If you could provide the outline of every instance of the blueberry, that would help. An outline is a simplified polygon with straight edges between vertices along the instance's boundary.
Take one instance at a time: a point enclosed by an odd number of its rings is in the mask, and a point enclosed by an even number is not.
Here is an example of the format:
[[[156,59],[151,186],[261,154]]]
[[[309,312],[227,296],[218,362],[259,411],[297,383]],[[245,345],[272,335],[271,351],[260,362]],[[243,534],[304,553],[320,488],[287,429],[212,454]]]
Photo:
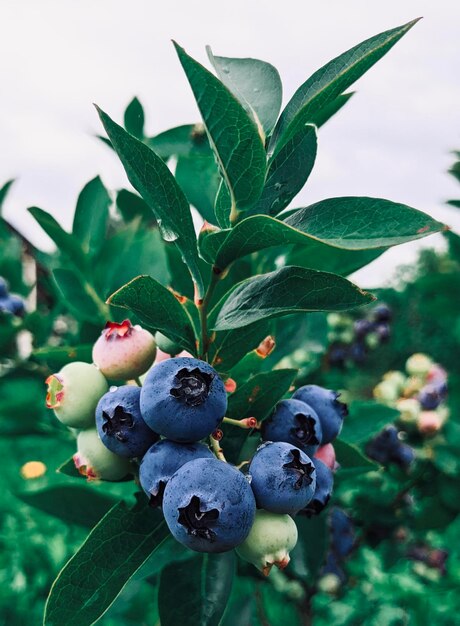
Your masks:
[[[96,410],[96,426],[101,440],[108,449],[121,456],[129,458],[142,457],[151,445],[159,439],[158,435],[149,428],[141,416],[139,403],[140,397],[140,387],[125,385],[109,391],[99,400]]]
[[[182,466],[171,478],[165,488],[163,500],[163,511],[167,525],[176,540],[191,549],[200,552],[224,552],[232,549],[242,543],[248,535],[253,523],[256,509],[254,497],[248,481],[242,473],[229,464],[213,459],[202,458],[191,461]]]
[[[320,447],[317,451],[314,456],[321,461],[330,469],[333,471],[336,469],[336,456],[334,448],[332,444],[325,444]]]
[[[354,362],[358,364],[362,364],[365,362],[367,354],[366,348],[364,344],[360,342],[355,342],[350,346],[349,356]]]
[[[300,400],[289,399],[280,401],[269,419],[263,422],[262,429],[262,438],[266,441],[281,441],[292,444],[304,451],[307,455],[312,456],[320,446],[322,434],[321,426],[318,416],[312,408]]]
[[[390,337],[391,333],[389,324],[385,323],[376,324],[375,331],[381,343],[384,343],[388,341]]]
[[[385,304],[380,304],[373,308],[372,316],[375,321],[379,323],[386,323],[391,321],[392,317],[392,312],[389,306]]]
[[[322,429],[322,444],[329,443],[337,437],[342,427],[344,417],[348,414],[348,409],[346,404],[337,400],[340,394],[334,391],[315,385],[307,385],[299,388],[293,395],[293,398],[303,401],[315,410],[319,418]]]
[[[183,357],[179,357],[163,361],[152,368],[149,372],[142,387],[140,403],[142,415],[149,426],[155,431],[169,439],[179,442],[191,442],[200,440],[214,431],[220,424],[225,414],[227,406],[227,397],[224,385],[217,373],[210,365],[198,359]]]
[[[297,447],[284,442],[268,442],[259,446],[249,466],[249,473],[251,477],[251,486],[255,495],[258,508],[263,508],[274,513],[295,514],[306,506],[313,497],[316,485],[316,473],[311,459]]]
[[[137,378],[146,372],[154,362],[156,354],[156,345],[152,334],[138,325],[133,326],[129,320],[125,320],[121,323],[108,322],[100,337],[94,344],[92,353],[93,361],[107,378],[114,380],[127,380]]]
[[[76,467],[82,475],[86,476],[88,480],[97,480],[118,481],[122,480],[131,473],[131,466],[129,460],[119,456],[107,449],[100,439],[95,428],[80,431],[77,438],[77,445],[78,451],[73,457],[74,462]]]
[[[437,408],[445,398],[447,395],[447,385],[444,381],[439,383],[434,383],[424,386],[420,391],[417,398],[421,406],[424,410],[433,410]]]
[[[66,365],[59,372],[48,377],[45,382],[48,386],[46,401],[46,406],[54,411],[57,418],[64,424],[70,427],[81,429],[94,427],[96,406],[101,397],[108,391],[108,383],[102,374],[94,365],[76,361]]]
[[[374,329],[374,324],[370,320],[364,319],[360,319],[355,321],[354,326],[354,331],[356,339],[362,339],[370,332]]]
[[[331,536],[331,546],[332,550],[339,558],[343,558],[349,555],[356,545],[356,541],[353,524],[351,518],[341,509],[334,507],[331,512],[330,522]]]
[[[0,276],[0,299],[3,299],[8,297],[8,285],[6,281],[3,277]]]
[[[332,492],[334,479],[332,471],[321,461],[316,458],[311,458],[316,471],[316,486],[313,498],[301,512],[306,514],[309,517],[320,514],[327,505],[330,499]]]
[[[398,437],[398,432],[396,428],[392,426],[388,426],[368,443],[366,447],[366,454],[371,458],[379,463],[385,465],[393,463],[405,469],[414,461],[415,457],[413,449],[409,446],[401,442]]]
[[[337,556],[333,551],[329,551],[326,556],[325,563],[321,571],[321,576],[324,577],[330,575],[332,575],[338,579],[339,583],[343,584],[346,580],[346,576],[344,571]]]
[[[15,295],[10,295],[0,299],[0,311],[6,313],[10,313],[16,316],[23,316],[25,312],[25,307],[23,299],[19,296]]]
[[[267,576],[274,565],[280,569],[284,569],[290,561],[289,552],[295,547],[298,537],[297,527],[293,519],[287,514],[281,515],[262,510],[257,510],[253,525],[247,538],[236,550],[237,554],[243,559],[253,564]]]
[[[344,367],[348,352],[347,347],[339,343],[335,343],[330,346],[328,353],[328,360],[330,365],[334,367]]]
[[[181,444],[165,439],[152,445],[145,454],[140,464],[139,475],[140,482],[143,489],[149,498],[152,506],[161,505],[165,487],[172,475],[187,462],[200,458],[214,458],[213,454],[207,446],[199,443]]]

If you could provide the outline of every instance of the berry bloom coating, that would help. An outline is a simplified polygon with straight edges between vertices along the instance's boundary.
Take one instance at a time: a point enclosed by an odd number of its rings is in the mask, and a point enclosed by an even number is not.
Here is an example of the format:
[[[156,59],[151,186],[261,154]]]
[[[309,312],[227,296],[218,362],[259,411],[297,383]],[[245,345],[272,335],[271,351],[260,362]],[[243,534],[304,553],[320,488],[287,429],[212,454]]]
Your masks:
[[[325,444],[318,449],[314,456],[316,458],[323,462],[327,467],[333,471],[337,468],[336,456],[334,448],[332,444]]]
[[[142,457],[151,445],[159,439],[158,435],[149,428],[141,416],[139,403],[140,397],[140,387],[125,385],[109,391],[100,399],[96,409],[96,426],[101,440],[108,449],[121,456],[129,458]]]
[[[249,466],[249,473],[251,477],[251,486],[255,496],[258,508],[263,508],[273,513],[290,514],[295,514],[306,506],[313,497],[316,486],[316,473],[312,462],[308,456],[298,448],[285,442],[268,442],[259,446]]]
[[[409,375],[414,376],[420,376],[424,377],[428,375],[429,372],[433,365],[431,358],[424,354],[420,353],[416,353],[411,356],[406,362],[406,370]]]
[[[109,481],[119,481],[125,478],[131,471],[131,466],[129,460],[119,456],[110,451],[106,447],[101,441],[95,428],[81,431],[77,438],[77,452],[73,458],[76,467],[82,475],[86,476],[90,480],[94,480],[99,479]]]
[[[198,443],[182,444],[164,439],[151,446],[144,456],[140,464],[139,474],[140,484],[150,500],[150,504],[153,506],[161,505],[165,487],[172,475],[186,463],[199,458],[215,458],[210,449],[205,445]]]
[[[155,332],[155,342],[160,350],[168,355],[176,356],[181,352],[182,348],[176,343],[171,340],[160,332]]]
[[[92,357],[94,362],[108,379],[123,380],[134,379],[146,372],[155,360],[156,350],[156,345],[152,334],[138,325],[133,326],[129,320],[125,320],[120,324],[108,321],[105,328],[93,347]]]
[[[200,552],[225,552],[241,544],[247,537],[253,524],[256,507],[254,497],[248,481],[242,473],[229,464],[213,459],[202,458],[191,461],[182,466],[171,478],[165,488],[163,500],[163,511],[167,525],[176,540],[191,549]]]
[[[344,418],[348,413],[348,408],[346,404],[338,400],[340,393],[315,385],[307,385],[299,388],[293,395],[293,398],[300,400],[312,407],[317,414],[321,423],[322,433],[322,444],[329,443],[337,437],[341,430]]]
[[[283,570],[288,564],[290,560],[289,552],[295,547],[298,537],[297,527],[293,519],[288,515],[281,515],[262,510],[257,510],[254,523],[247,538],[236,550],[237,554],[243,559],[251,563],[267,576],[273,565]]]
[[[299,400],[290,399],[280,401],[269,419],[263,422],[262,429],[262,438],[266,441],[281,441],[292,444],[304,451],[307,455],[312,456],[320,446],[322,434],[321,425],[317,414],[310,406]]]
[[[104,376],[94,365],[82,362],[75,362],[65,365],[59,372],[48,377],[45,382],[49,386],[46,398],[46,406],[54,410],[56,417],[64,424],[69,427],[80,429],[88,428],[94,426],[95,412],[98,401],[108,391],[108,384]]]
[[[142,415],[149,426],[155,431],[169,439],[179,442],[193,442],[202,439],[218,428],[225,414],[227,406],[227,397],[224,385],[217,373],[212,367],[203,361],[192,358],[177,357],[163,361],[151,369],[146,378],[141,391],[140,407]]]
[[[317,515],[326,507],[330,499],[332,493],[334,480],[332,470],[317,458],[313,458],[312,461],[316,471],[316,486],[313,498],[301,512],[306,514],[309,517]]]

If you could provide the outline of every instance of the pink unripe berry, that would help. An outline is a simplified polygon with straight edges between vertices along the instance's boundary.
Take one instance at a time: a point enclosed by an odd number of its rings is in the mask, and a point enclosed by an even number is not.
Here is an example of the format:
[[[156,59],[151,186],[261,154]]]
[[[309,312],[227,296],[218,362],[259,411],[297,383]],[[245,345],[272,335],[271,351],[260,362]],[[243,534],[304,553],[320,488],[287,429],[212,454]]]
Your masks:
[[[115,380],[126,380],[136,378],[145,373],[154,362],[156,354],[156,345],[152,334],[138,325],[133,326],[129,320],[124,320],[121,324],[113,322],[107,322],[106,326],[101,335],[94,345],[92,354],[93,360],[100,370],[107,378]]]
[[[314,455],[314,457],[318,459],[324,463],[328,467],[333,471],[337,468],[336,456],[334,448],[332,444],[328,443],[318,448],[318,449]]]
[[[442,416],[435,411],[422,411],[419,416],[417,426],[418,429],[421,434],[429,436],[435,434],[441,429],[443,422]]]

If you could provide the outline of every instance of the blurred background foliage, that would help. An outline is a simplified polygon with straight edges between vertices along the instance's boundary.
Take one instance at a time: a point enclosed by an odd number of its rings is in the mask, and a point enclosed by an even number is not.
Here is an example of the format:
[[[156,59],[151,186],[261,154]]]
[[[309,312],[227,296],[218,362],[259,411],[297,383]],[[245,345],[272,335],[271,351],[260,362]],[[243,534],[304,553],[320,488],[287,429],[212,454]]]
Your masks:
[[[347,391],[347,399],[362,409],[351,414],[356,431],[374,433],[393,419],[394,412],[377,413],[370,403],[373,389],[388,370],[402,370],[409,355],[423,351],[449,371],[449,420],[441,433],[428,440],[409,434],[408,441],[418,456],[410,472],[396,466],[379,467],[365,456],[365,438],[355,447],[352,461],[336,450],[343,467],[338,473],[330,512],[312,520],[299,519],[300,540],[288,569],[264,579],[250,565],[240,564],[223,626],[346,625],[387,626],[437,624],[453,625],[460,609],[457,590],[460,582],[460,361],[460,237],[448,231],[445,251],[423,250],[416,266],[400,268],[391,288],[377,290],[379,298],[392,308],[391,339],[368,352],[364,363],[337,367],[330,365],[327,316],[320,314],[291,316],[262,330],[275,336],[276,348],[264,361],[262,368],[299,367],[299,380]],[[55,254],[42,254],[0,216],[0,275],[7,279],[11,291],[25,297],[27,312],[21,317],[0,313],[0,453],[3,461],[0,527],[0,625],[41,624],[45,600],[56,574],[83,541],[89,530],[120,497],[130,500],[136,487],[131,483],[94,485],[76,480],[66,461],[74,452],[74,438],[45,410],[43,378],[71,360],[91,361],[91,347],[108,315],[105,297],[137,274],[150,274],[185,295],[192,298],[192,287],[173,246],[162,243],[150,211],[139,196],[127,190],[107,191],[99,177],[87,183],[78,200],[72,235],[67,234],[46,212],[34,207],[31,212],[57,246]],[[143,108],[135,99],[127,109],[124,126],[166,158],[177,158],[176,176],[201,215],[213,221],[211,201],[196,192],[216,177],[201,127],[179,127],[153,138],[143,137]],[[144,564],[99,623],[105,626],[159,623],[157,602],[160,571],[171,562],[186,564],[194,556],[169,538],[152,561]],[[273,269],[282,251],[275,248],[267,256],[254,255],[236,262],[230,272],[242,279],[258,271]],[[319,260],[321,268],[348,274],[372,260],[363,253],[346,263],[344,257]],[[235,380],[251,371],[253,352],[231,371]],[[100,223],[90,227],[107,235],[91,239],[88,220],[96,205]],[[87,255],[82,259],[69,243],[70,235],[85,243]],[[302,265],[301,250],[290,250],[289,261]],[[459,180],[459,160],[450,171]],[[11,183],[7,183],[0,192],[1,203]]]

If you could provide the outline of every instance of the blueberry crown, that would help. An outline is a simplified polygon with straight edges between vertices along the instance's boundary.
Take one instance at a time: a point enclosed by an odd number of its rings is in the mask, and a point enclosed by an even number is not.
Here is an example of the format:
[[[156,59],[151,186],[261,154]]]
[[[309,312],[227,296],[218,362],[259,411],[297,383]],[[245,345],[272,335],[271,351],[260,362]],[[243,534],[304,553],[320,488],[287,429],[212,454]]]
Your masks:
[[[187,506],[178,509],[179,513],[178,522],[186,528],[189,535],[197,536],[210,542],[214,542],[216,538],[216,534],[208,525],[217,520],[219,516],[219,511],[216,509],[202,512],[200,509],[200,498],[194,495]]]
[[[294,449],[290,450],[292,460],[282,466],[288,470],[290,470],[296,474],[297,479],[294,485],[294,489],[299,490],[305,485],[310,485],[313,481],[312,475],[315,470],[313,464],[309,462],[305,463],[300,459],[300,450]]]
[[[128,441],[124,430],[133,428],[134,424],[134,417],[121,406],[117,405],[111,414],[105,411],[102,412],[102,417],[104,421],[102,427],[103,432],[109,436],[115,437],[118,441],[123,442]]]
[[[211,384],[214,378],[214,374],[204,372],[197,368],[190,369],[186,368],[181,368],[174,377],[174,386],[170,389],[170,394],[177,399],[182,401],[189,406],[197,406],[203,403],[209,395]]]
[[[294,438],[304,445],[318,445],[320,442],[316,435],[316,422],[314,418],[308,415],[299,413],[294,416],[295,425],[290,431]]]
[[[341,397],[339,392],[333,392],[334,394],[334,402],[335,406],[339,409],[340,414],[344,417],[348,416],[349,412],[347,403],[342,402],[337,398]]]

